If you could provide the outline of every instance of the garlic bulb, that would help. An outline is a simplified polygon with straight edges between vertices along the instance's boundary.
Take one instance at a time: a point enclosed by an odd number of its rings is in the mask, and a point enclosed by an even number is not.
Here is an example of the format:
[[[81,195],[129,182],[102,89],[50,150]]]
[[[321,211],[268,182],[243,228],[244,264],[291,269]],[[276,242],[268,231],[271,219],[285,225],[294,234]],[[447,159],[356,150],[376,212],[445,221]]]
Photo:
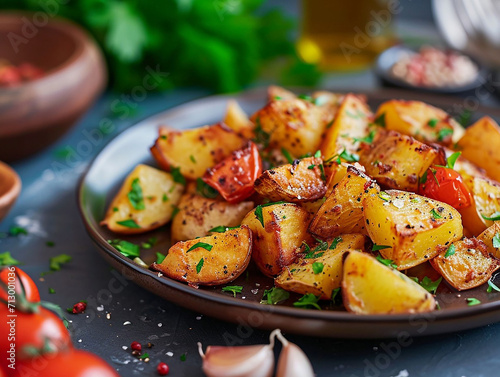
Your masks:
[[[271,377],[274,369],[274,355],[273,351],[274,343],[274,335],[270,340],[270,344],[266,345],[241,346],[235,347],[213,346],[208,346],[204,355],[201,343],[198,344],[200,356],[204,359],[202,368],[205,374],[209,377],[244,377],[248,376],[255,377]]]
[[[279,329],[273,331],[272,336],[274,335],[278,337],[283,346],[278,362],[276,377],[314,377],[315,375],[311,363],[303,351],[296,345],[287,341],[281,333]]]

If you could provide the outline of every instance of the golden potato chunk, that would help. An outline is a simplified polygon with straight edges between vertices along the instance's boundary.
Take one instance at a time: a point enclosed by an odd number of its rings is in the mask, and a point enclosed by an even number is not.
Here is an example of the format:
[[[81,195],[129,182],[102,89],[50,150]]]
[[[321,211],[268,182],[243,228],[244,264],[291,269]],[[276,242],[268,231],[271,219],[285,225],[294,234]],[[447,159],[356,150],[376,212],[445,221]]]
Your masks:
[[[178,212],[172,221],[171,230],[172,242],[188,240],[207,235],[209,230],[219,226],[230,227],[239,226],[246,214],[254,208],[254,203],[250,201],[241,202],[237,204],[231,204],[227,202],[203,197],[195,194],[184,194],[181,198],[178,204]]]
[[[500,268],[500,261],[488,253],[488,248],[483,242],[475,238],[469,239],[465,239],[453,243],[447,246],[443,246],[439,247],[440,253],[430,261],[431,265],[443,276],[446,281],[456,289],[460,291],[470,289],[481,285],[485,283],[490,279],[493,272]]]
[[[365,223],[363,216],[364,207],[363,203],[365,199],[370,196],[376,196],[379,190],[378,184],[353,166],[348,166],[346,175],[334,188],[331,194],[327,198],[314,217],[309,227],[309,232],[323,239],[331,238],[346,233],[357,233],[366,234]]]
[[[384,265],[368,254],[357,251],[350,251],[346,257],[343,268],[342,293],[344,305],[348,311],[358,314],[393,314],[427,312],[435,309],[436,303],[432,295],[417,283],[398,271]]]
[[[264,171],[262,175],[255,181],[254,188],[260,195],[273,201],[278,201],[282,200],[297,203],[314,201],[323,197],[326,191],[326,186],[323,174],[320,168],[323,162],[320,158],[310,157],[295,161],[291,164],[284,165],[276,168]]]
[[[273,276],[278,274],[288,265],[294,262],[300,250],[299,248],[303,241],[309,242],[311,238],[306,231],[310,221],[310,213],[296,204],[286,203],[280,204],[266,204],[258,206],[243,219],[242,224],[248,226],[251,230],[253,234],[253,247],[252,258],[263,273],[268,276]]]
[[[119,191],[111,203],[104,219],[100,224],[106,226],[115,233],[128,234],[143,233],[159,227],[170,221],[171,217],[184,189],[183,185],[175,182],[171,174],[142,164],[136,167],[127,177],[124,182]]]
[[[486,171],[489,177],[500,182],[500,127],[491,117],[483,117],[472,125],[466,129],[464,136],[458,141],[458,147],[464,157],[482,168]]]
[[[287,290],[301,294],[306,294],[311,293],[325,300],[330,300],[332,296],[333,290],[340,287],[342,279],[342,272],[343,258],[344,254],[352,250],[364,250],[366,240],[366,236],[359,234],[344,234],[344,235],[328,240],[313,248],[304,256],[294,263],[286,267],[283,271],[275,280],[275,285]]]
[[[447,245],[462,238],[463,232],[461,217],[457,210],[446,204],[408,192],[389,190],[375,195],[369,196],[365,199],[364,208],[364,217],[368,234],[372,240],[378,247],[384,258],[393,260],[399,270],[403,270],[431,259],[439,253],[438,245]]]
[[[464,130],[461,125],[452,118],[445,111],[420,101],[390,100],[380,105],[375,116],[376,123],[383,126],[388,130],[396,131],[411,136],[420,141],[425,142],[433,142],[445,145],[451,145],[459,140],[464,135]]]
[[[246,139],[241,135],[235,132],[222,123],[219,124],[181,131],[165,128],[160,129],[160,135],[151,149],[151,153],[161,167],[169,172],[173,168],[180,168],[180,173],[185,177],[191,179],[202,177],[206,170],[220,162],[234,151],[242,148],[246,143]]]
[[[372,143],[366,147],[360,155],[360,163],[365,167],[367,175],[373,178],[380,184],[387,187],[397,189],[416,192],[418,189],[419,178],[426,172],[429,167],[438,156],[438,152],[429,146],[418,141],[410,136],[404,135],[398,132],[391,131],[386,133],[382,132],[377,133]]]
[[[223,123],[235,132],[240,134],[249,139],[253,138],[255,137],[253,129],[254,129],[254,125],[249,119],[247,115],[240,106],[236,100],[231,99],[228,102],[226,113]]]
[[[225,284],[234,280],[245,271],[251,259],[252,241],[252,234],[248,227],[242,225],[241,228],[231,230],[221,233],[188,241],[182,241],[175,244],[170,248],[163,262],[159,264],[155,263],[150,267],[154,270],[158,271],[171,278],[180,281],[185,282],[194,287],[201,285],[211,286]]]
[[[496,258],[500,259],[500,222],[496,221],[493,225],[489,227],[485,230],[478,236],[478,240],[482,241],[486,245],[488,253],[492,255]]]

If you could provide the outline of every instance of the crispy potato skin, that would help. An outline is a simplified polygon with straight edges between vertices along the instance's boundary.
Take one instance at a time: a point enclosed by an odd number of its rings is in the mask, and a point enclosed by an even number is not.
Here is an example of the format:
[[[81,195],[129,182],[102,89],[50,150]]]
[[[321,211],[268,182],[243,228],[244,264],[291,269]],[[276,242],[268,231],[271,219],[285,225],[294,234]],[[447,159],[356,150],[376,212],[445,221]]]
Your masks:
[[[474,238],[470,239],[465,239],[453,243],[456,251],[452,256],[444,257],[449,247],[445,246],[439,247],[440,253],[430,261],[431,265],[440,273],[449,284],[459,291],[466,290],[479,286],[485,283],[490,279],[493,272],[500,268],[500,261],[488,253],[488,249],[484,242]]]
[[[432,295],[419,285],[405,275],[382,264],[369,254],[351,250],[346,257],[343,268],[342,293],[344,305],[349,312],[360,314],[394,314],[427,312],[435,309],[436,303]]]
[[[369,177],[353,166],[348,166],[346,174],[338,184],[334,188],[331,194],[327,198],[314,217],[309,227],[309,232],[322,239],[332,238],[345,233],[357,233],[366,234],[365,223],[363,217],[364,205],[363,205],[365,198],[376,195],[379,191],[378,185]]]
[[[228,101],[226,113],[223,123],[231,129],[237,133],[241,134],[246,138],[251,139],[255,137],[254,132],[254,125],[249,119],[247,115],[240,106],[236,100],[232,99]]]
[[[275,285],[280,287],[286,290],[301,294],[306,294],[311,293],[325,300],[330,300],[332,296],[333,290],[340,287],[342,278],[343,255],[352,250],[360,250],[364,251],[366,240],[366,236],[359,234],[345,234],[341,236],[341,240],[334,249],[327,249],[320,257],[307,259],[301,258],[296,262],[286,267],[280,275],[275,278]],[[322,263],[323,269],[320,273],[316,274],[313,268],[313,263]],[[326,241],[330,246],[335,239],[331,239]]]
[[[385,121],[386,129],[396,131],[411,136],[420,141],[426,143],[437,143],[448,146],[459,140],[463,136],[464,132],[463,128],[449,115],[445,111],[420,101],[389,100],[380,105],[375,116],[376,118],[385,113]],[[432,120],[437,120],[437,124],[429,123]]]
[[[171,226],[172,242],[176,242],[193,239],[207,235],[209,230],[218,226],[234,227],[239,226],[246,214],[254,208],[254,203],[250,201],[233,204],[223,201],[214,199],[210,199],[194,194],[184,194],[181,198],[178,204],[179,211],[174,218]]]
[[[251,259],[252,241],[252,234],[248,227],[242,226],[240,228],[188,241],[182,241],[175,244],[170,248],[167,255],[161,264],[154,263],[151,267],[154,271],[158,271],[171,278],[188,284],[195,287],[200,285],[211,286],[225,284],[234,280],[245,271]],[[200,242],[212,245],[210,252],[201,246],[188,252],[191,247]],[[200,260],[203,259],[203,266],[197,271]]]
[[[159,227],[167,223],[171,219],[174,209],[180,198],[184,189],[184,186],[175,182],[170,174],[166,172],[144,165],[138,165],[127,177],[119,191],[111,203],[101,224],[107,226],[112,232],[123,234],[132,234],[143,233]],[[145,208],[141,210],[135,209],[128,198],[128,194],[131,190],[132,183],[135,179],[139,179],[139,184],[142,190]],[[130,228],[116,223],[130,219],[134,220],[140,228]],[[166,195],[167,200],[162,199]]]
[[[296,204],[288,203],[282,204],[275,204],[262,207],[262,212],[263,226],[256,215],[255,210],[247,214],[242,223],[250,228],[253,234],[253,246],[252,257],[259,269],[266,275],[271,277],[278,274],[288,265],[294,262],[298,258],[299,248],[303,241],[310,242],[311,238],[307,231],[310,220],[310,216],[309,212]]]
[[[489,177],[500,182],[500,127],[491,117],[483,117],[471,126],[467,128],[464,135],[458,142],[458,146],[461,151],[463,156],[467,159],[485,170]]]
[[[360,155],[360,163],[365,167],[367,175],[375,179],[379,184],[390,188],[416,192],[418,189],[419,179],[439,155],[437,151],[429,146],[418,141],[412,137],[393,131],[387,132],[378,132],[372,144],[366,147]]]
[[[480,234],[477,238],[485,244],[487,248],[488,253],[494,256],[495,258],[500,259],[500,248],[495,248],[493,245],[493,238],[498,234],[500,234],[500,222],[494,222],[494,224],[489,227]]]
[[[255,181],[254,186],[256,192],[272,201],[278,201],[282,200],[295,203],[315,201],[323,197],[326,191],[326,185],[321,175],[321,171],[319,167],[323,162],[320,158],[309,157],[300,160],[296,160],[291,164],[284,165],[276,168],[264,171],[262,175]]]
[[[203,176],[206,170],[220,162],[234,151],[242,148],[246,143],[246,138],[235,132],[222,123],[183,131],[181,131],[164,128],[160,129],[160,135],[151,149],[151,153],[160,166],[164,169],[168,171],[172,168],[179,167],[183,176],[190,179],[195,179]]]
[[[461,217],[457,210],[446,204],[412,193],[395,190],[387,190],[384,195],[375,195],[367,197],[364,204],[364,216],[368,234],[374,243],[378,245],[391,246],[379,251],[384,258],[393,260],[398,266],[400,271],[422,263],[435,257],[439,252],[438,245],[447,245],[462,238],[463,232]],[[436,218],[436,214],[441,218]]]

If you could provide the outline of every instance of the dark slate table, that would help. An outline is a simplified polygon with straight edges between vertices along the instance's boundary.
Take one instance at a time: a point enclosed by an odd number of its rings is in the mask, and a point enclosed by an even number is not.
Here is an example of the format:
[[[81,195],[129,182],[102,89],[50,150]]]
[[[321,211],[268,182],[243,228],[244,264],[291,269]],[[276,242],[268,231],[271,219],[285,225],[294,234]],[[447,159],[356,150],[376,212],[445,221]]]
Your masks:
[[[156,376],[155,367],[161,360],[169,364],[172,376],[203,376],[196,344],[199,340],[205,345],[244,345],[266,343],[269,333],[222,322],[179,307],[161,299],[128,281],[110,268],[98,254],[85,231],[77,209],[76,192],[79,178],[91,160],[113,136],[140,119],[183,102],[208,94],[201,90],[190,89],[163,94],[147,94],[147,98],[133,103],[138,108],[126,118],[111,117],[112,104],[116,97],[108,93],[94,106],[72,131],[51,148],[40,154],[13,165],[23,180],[23,191],[11,214],[0,224],[0,231],[6,231],[14,224],[27,228],[29,235],[0,239],[0,252],[9,251],[23,263],[22,267],[35,278],[43,298],[66,308],[81,300],[87,300],[89,304],[85,315],[68,315],[75,346],[97,353],[117,369],[121,376]],[[318,376],[372,377],[385,376],[397,376],[482,377],[499,375],[498,343],[500,339],[500,323],[467,332],[431,337],[410,339],[402,345],[393,340],[357,340],[321,339],[289,335],[288,339],[302,347],[311,360]],[[331,76],[327,82],[330,87],[337,85],[360,90],[374,88],[377,84],[369,71],[345,76]],[[155,344],[149,352],[151,362],[144,363],[131,356],[129,346],[132,341]],[[40,274],[49,269],[49,258],[62,253],[70,254],[74,259],[59,271],[40,278]],[[104,118],[112,119],[114,132],[99,138],[93,132]],[[499,103],[491,96],[487,96],[488,103]],[[55,242],[55,246],[47,246],[47,241]],[[54,288],[55,294],[49,294],[49,288]]]

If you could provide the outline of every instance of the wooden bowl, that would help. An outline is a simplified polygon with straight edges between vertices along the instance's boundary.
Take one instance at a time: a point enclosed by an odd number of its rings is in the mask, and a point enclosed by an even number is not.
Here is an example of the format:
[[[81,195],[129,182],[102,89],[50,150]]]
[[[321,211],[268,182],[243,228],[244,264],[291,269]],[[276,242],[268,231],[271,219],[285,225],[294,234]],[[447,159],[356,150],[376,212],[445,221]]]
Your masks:
[[[21,189],[21,181],[19,177],[15,171],[11,167],[4,163],[0,161],[0,221],[6,216],[11,208],[15,202],[20,193]]]
[[[0,13],[0,58],[8,60],[11,64],[31,63],[45,71],[44,77],[9,88],[0,88],[0,160],[11,161],[23,158],[41,150],[61,137],[86,111],[105,87],[107,76],[104,60],[100,51],[89,35],[78,26],[68,21],[53,18],[43,12],[31,13],[17,13]]]

